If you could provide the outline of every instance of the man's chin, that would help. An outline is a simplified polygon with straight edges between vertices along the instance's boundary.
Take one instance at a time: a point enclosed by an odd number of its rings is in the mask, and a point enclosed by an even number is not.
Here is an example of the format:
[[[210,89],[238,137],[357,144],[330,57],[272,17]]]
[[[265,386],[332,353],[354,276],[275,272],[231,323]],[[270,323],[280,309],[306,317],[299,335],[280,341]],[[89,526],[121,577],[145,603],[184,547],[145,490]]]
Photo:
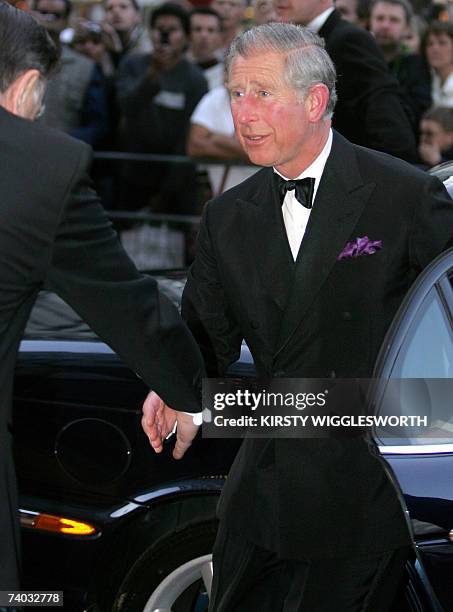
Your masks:
[[[399,43],[394,41],[393,39],[383,38],[376,37],[376,41],[379,47],[385,52],[394,52],[399,50]]]
[[[274,162],[269,157],[264,155],[252,154],[248,151],[246,151],[246,153],[249,159],[249,162],[257,166],[266,167],[270,167],[274,165]]]
[[[277,12],[277,22],[286,23],[295,23],[294,19],[290,13],[283,10]]]

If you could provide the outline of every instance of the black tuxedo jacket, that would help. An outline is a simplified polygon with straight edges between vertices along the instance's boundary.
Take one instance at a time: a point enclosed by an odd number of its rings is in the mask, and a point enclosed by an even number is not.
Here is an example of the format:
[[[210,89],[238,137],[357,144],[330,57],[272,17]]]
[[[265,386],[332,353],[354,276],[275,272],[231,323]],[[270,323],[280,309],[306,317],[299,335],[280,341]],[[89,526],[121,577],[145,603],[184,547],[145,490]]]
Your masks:
[[[38,291],[44,284],[65,299],[124,360],[173,407],[189,411],[199,411],[198,387],[203,373],[202,358],[197,346],[173,305],[159,293],[154,280],[139,273],[122,248],[89,182],[88,173],[90,154],[87,146],[61,133],[14,116],[0,107],[0,444],[0,590],[17,588],[16,550],[17,546],[15,480],[11,457],[10,408],[15,358],[25,324]]]
[[[403,109],[398,83],[391,73],[372,35],[364,29],[343,19],[336,9],[328,18],[318,34],[325,40],[326,48],[335,65],[338,77],[337,84],[338,102],[334,112],[333,125],[344,137],[357,144],[389,153],[413,163],[418,159],[414,133],[409,120]]]
[[[336,133],[296,262],[291,257],[272,169],[263,169],[248,180],[209,203],[205,208],[196,257],[183,295],[183,315],[201,344],[211,374],[222,375],[239,354],[241,339],[245,338],[261,375],[294,378],[371,377],[374,362],[387,329],[399,305],[416,276],[435,256],[453,244],[453,203],[439,181],[395,158],[352,145]],[[304,439],[245,440],[232,468],[219,510],[230,527],[256,543],[290,557],[316,558],[365,554],[406,544],[409,538],[398,499],[386,476],[374,444],[357,437],[350,440]],[[363,236],[382,241],[382,249],[372,255],[336,260],[347,243]]]

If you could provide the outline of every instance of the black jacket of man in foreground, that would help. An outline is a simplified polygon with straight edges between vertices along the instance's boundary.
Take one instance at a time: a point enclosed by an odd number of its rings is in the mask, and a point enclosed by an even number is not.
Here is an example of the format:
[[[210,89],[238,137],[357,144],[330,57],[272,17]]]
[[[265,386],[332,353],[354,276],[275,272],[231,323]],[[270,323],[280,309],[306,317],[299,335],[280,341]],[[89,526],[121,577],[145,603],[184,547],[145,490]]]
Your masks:
[[[23,330],[38,291],[44,286],[56,292],[80,314],[102,339],[109,343],[131,368],[170,403],[181,410],[192,412],[199,410],[199,389],[203,369],[201,356],[195,342],[171,303],[159,293],[154,280],[138,272],[123,250],[90,184],[88,173],[91,153],[86,145],[31,121],[39,111],[47,77],[53,72],[57,58],[55,49],[44,29],[29,15],[0,1],[0,365],[0,590],[18,589],[19,531],[17,521],[17,498],[12,453],[11,395],[16,355]]]

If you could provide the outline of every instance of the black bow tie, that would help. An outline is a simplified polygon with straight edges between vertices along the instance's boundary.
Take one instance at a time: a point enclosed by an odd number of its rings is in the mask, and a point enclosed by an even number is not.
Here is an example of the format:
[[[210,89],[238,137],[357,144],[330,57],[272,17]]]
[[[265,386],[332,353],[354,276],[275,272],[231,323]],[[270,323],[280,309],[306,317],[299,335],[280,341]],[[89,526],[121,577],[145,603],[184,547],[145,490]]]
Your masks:
[[[286,180],[275,173],[278,181],[278,187],[282,202],[286,195],[287,191],[295,190],[295,197],[305,208],[310,209],[312,208],[312,203],[315,179],[310,177],[294,180]]]

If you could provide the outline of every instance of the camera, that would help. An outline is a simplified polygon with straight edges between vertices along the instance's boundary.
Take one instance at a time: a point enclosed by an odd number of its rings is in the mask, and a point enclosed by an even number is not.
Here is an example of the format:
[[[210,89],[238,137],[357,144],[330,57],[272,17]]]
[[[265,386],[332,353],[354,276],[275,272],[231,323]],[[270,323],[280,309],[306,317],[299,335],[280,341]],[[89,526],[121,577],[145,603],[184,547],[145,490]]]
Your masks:
[[[165,30],[159,29],[160,39],[160,44],[163,45],[170,45],[170,32],[169,32]]]

